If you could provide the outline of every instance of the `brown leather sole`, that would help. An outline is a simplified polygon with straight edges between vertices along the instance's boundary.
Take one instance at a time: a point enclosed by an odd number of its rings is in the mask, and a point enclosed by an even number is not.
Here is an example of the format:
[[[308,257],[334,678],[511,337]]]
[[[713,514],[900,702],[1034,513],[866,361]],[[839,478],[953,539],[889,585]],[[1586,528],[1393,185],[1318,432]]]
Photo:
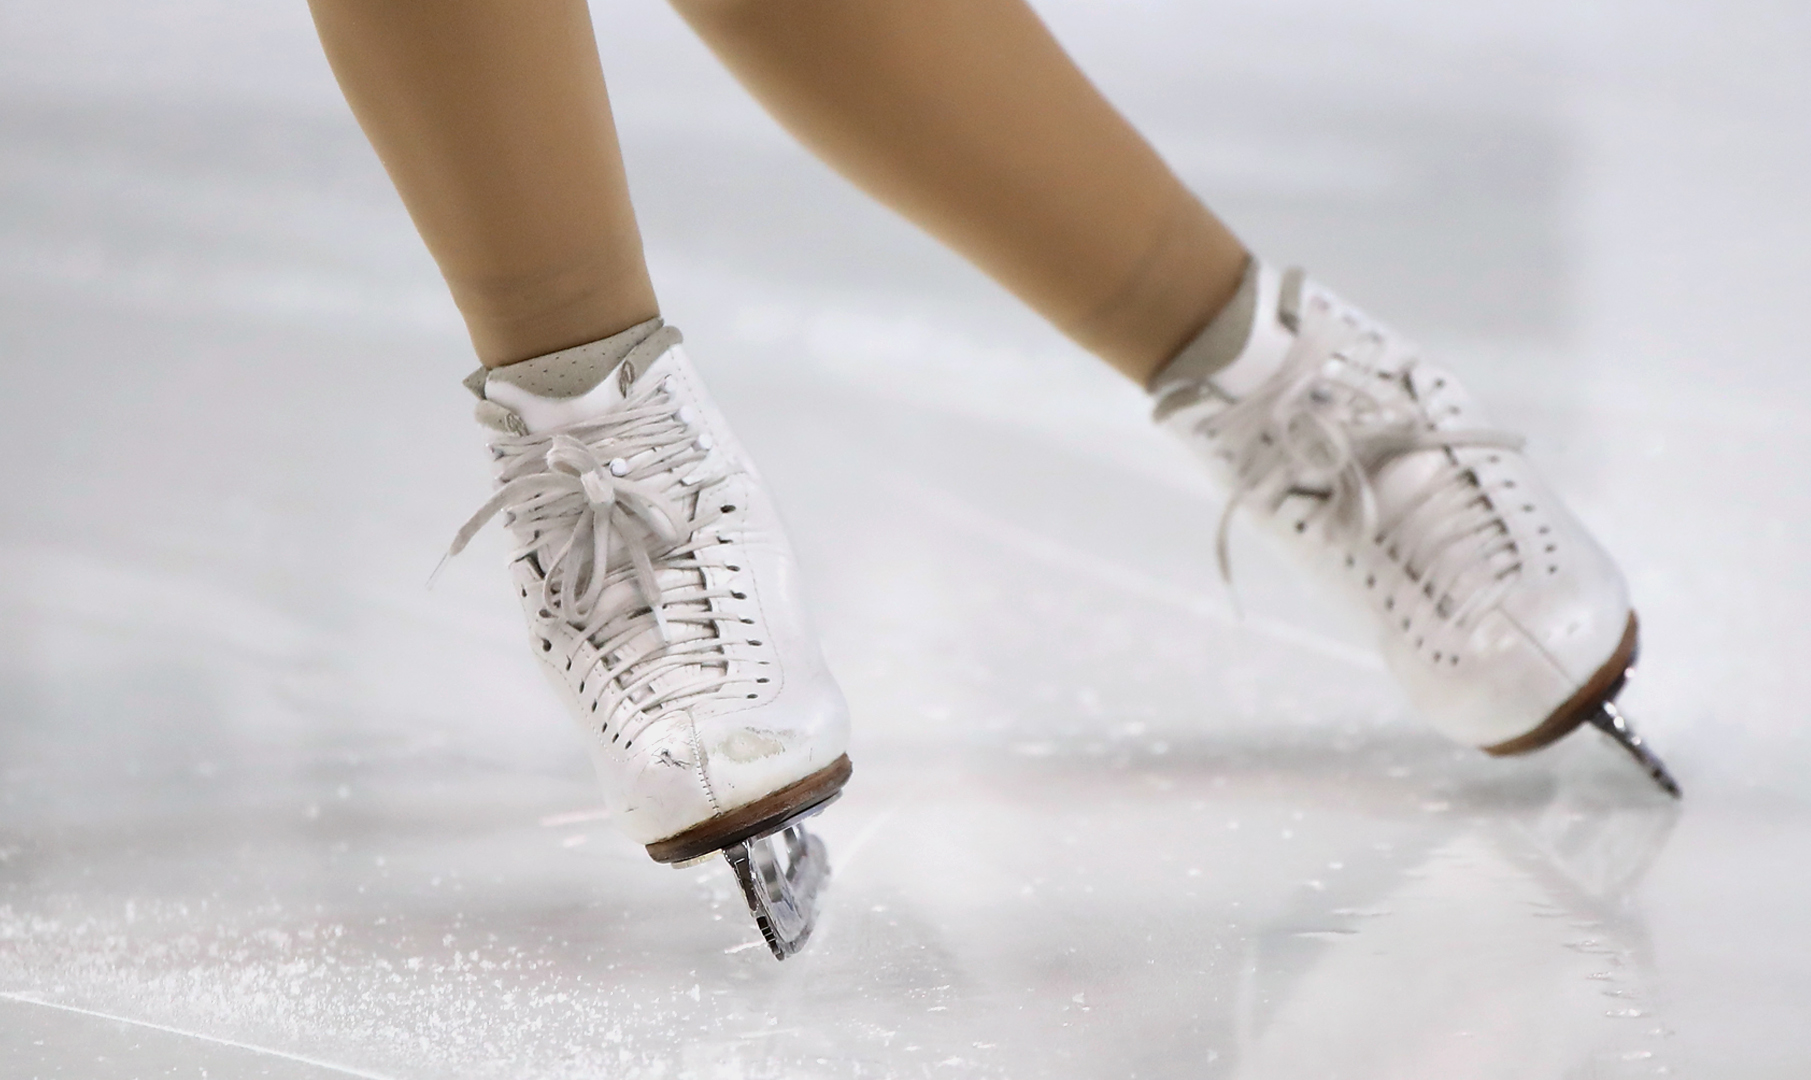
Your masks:
[[[703,822],[676,835],[645,846],[648,853],[658,863],[676,863],[709,855],[738,843],[773,831],[779,824],[836,796],[852,775],[852,765],[846,754],[825,768],[749,804]]]
[[[1586,722],[1606,702],[1615,698],[1622,688],[1639,651],[1638,620],[1631,611],[1623,637],[1611,658],[1564,704],[1537,727],[1525,734],[1495,745],[1483,747],[1486,753],[1496,756],[1510,756],[1528,753],[1550,745]]]

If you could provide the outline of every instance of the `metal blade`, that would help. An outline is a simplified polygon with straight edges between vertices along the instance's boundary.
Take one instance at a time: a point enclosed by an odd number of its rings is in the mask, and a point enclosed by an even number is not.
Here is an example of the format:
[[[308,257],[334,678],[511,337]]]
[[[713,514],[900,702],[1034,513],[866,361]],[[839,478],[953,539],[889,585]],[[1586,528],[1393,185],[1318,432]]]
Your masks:
[[[1647,746],[1642,738],[1632,730],[1626,719],[1613,701],[1606,701],[1590,719],[1591,724],[1606,734],[1631,756],[1663,790],[1675,798],[1681,798],[1681,790],[1662,762]]]
[[[740,885],[750,909],[776,959],[783,960],[804,948],[816,922],[820,890],[830,874],[825,845],[796,820],[777,832],[733,845],[723,851]]]

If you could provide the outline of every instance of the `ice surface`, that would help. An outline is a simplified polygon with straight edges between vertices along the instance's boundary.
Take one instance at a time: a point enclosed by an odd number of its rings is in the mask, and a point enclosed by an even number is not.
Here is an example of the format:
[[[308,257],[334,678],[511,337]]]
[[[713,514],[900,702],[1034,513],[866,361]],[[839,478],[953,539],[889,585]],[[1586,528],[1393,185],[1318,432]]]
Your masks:
[[[9,419],[0,429],[0,1076],[380,1077],[1803,1077],[1811,1052],[1811,930],[1803,917],[1811,842],[1809,574],[1810,361],[1801,311],[1811,271],[1811,20],[1771,3],[1459,6],[1050,1],[1039,5],[1100,81],[1255,248],[1315,272],[1443,350],[1625,561],[1644,620],[1644,665],[1624,702],[1687,787],[1676,809],[1594,735],[1509,763],[1454,749],[1415,726],[1355,631],[1324,612],[1242,532],[1234,541],[1246,620],[1235,619],[1208,554],[1218,506],[1181,454],[1148,428],[1139,394],[1045,329],[984,279],[850,191],[758,114],[663,7],[616,3],[596,11],[662,300],[768,475],[791,522],[832,661],[856,709],[855,783],[820,824],[836,864],[826,919],[807,955],[775,965],[721,866],[663,870],[599,819],[582,750],[531,671],[492,535],[423,588],[453,529],[486,494],[457,316],[332,86],[299,3],[10,3],[0,9],[0,331]]]

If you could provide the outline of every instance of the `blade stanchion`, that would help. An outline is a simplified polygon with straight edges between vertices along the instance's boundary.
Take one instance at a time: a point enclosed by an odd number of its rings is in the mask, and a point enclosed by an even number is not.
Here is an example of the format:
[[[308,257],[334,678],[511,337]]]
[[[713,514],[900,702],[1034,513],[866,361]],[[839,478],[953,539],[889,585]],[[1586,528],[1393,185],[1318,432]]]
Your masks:
[[[775,832],[736,844],[722,851],[735,875],[754,918],[775,957],[781,961],[803,949],[815,925],[821,889],[830,874],[825,844],[796,821]]]
[[[1681,798],[1681,790],[1662,762],[1647,746],[1644,740],[1635,732],[1613,701],[1606,701],[1590,719],[1590,723],[1608,736],[1632,757],[1663,790],[1675,798]]]

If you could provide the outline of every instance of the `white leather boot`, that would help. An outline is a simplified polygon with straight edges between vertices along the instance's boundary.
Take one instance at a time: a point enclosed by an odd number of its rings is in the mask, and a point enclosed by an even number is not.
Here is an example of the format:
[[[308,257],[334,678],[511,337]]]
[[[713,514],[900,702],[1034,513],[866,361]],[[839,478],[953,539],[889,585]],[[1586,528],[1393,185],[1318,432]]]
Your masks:
[[[1200,452],[1231,493],[1216,545],[1223,575],[1230,575],[1226,527],[1236,509],[1256,515],[1313,570],[1375,618],[1387,662],[1425,718],[1450,737],[1497,755],[1538,750],[1588,721],[1611,734],[1673,795],[1678,788],[1619,715],[1613,701],[1636,657],[1637,623],[1618,567],[1520,454],[1521,438],[1491,427],[1452,374],[1421,360],[1413,346],[1295,270],[1280,274],[1253,261],[1236,301],[1152,380],[1157,419]]]
[[[685,356],[679,332],[655,319],[613,337],[471,376],[478,418],[489,430],[499,490],[460,531],[453,554],[500,511],[519,544],[511,570],[542,671],[588,738],[612,821],[658,861],[682,865],[724,851],[776,956],[797,951],[810,931],[817,887],[826,871],[821,843],[797,823],[835,797],[849,777],[847,710],[803,609],[793,556],[763,484]]]

